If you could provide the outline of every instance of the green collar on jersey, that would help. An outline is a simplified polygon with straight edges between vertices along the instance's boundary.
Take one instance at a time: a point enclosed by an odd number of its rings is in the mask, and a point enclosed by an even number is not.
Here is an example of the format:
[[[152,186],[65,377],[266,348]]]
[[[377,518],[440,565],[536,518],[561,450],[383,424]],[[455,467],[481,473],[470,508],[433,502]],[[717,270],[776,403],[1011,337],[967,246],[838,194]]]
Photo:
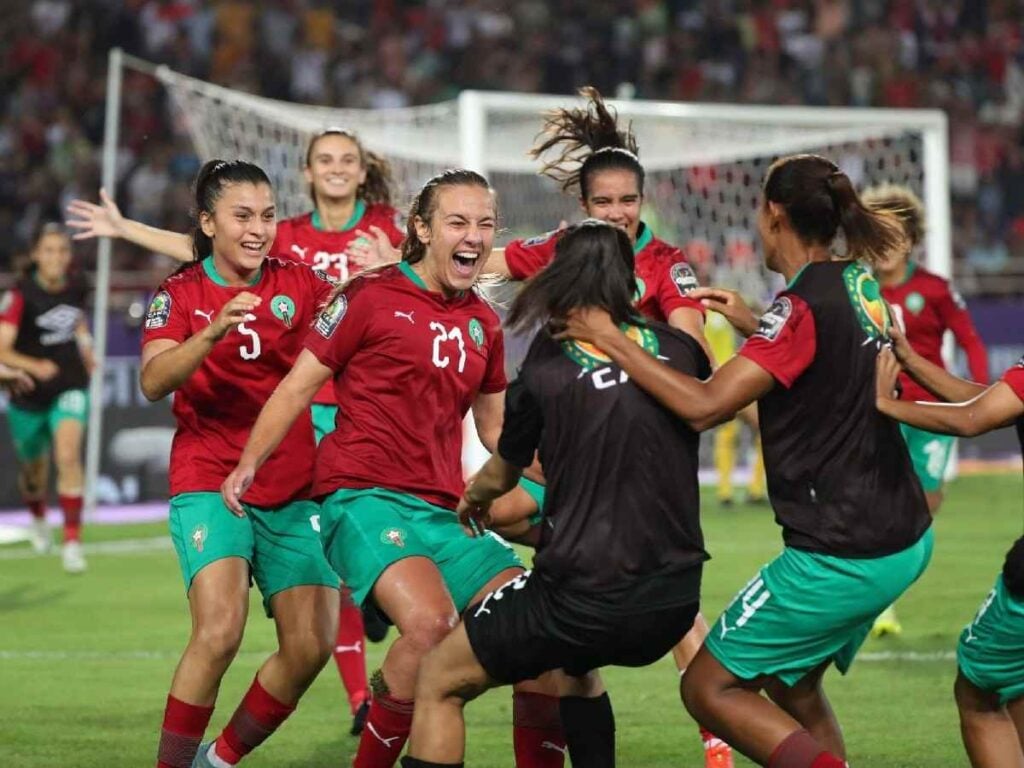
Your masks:
[[[808,260],[808,262],[804,264],[787,284],[785,290],[791,290],[812,262]]]
[[[218,273],[214,264],[213,256],[209,255],[202,260],[203,269],[208,278],[217,285],[225,287],[238,287],[229,285]],[[258,283],[262,274],[262,266],[256,273],[254,277],[247,284],[251,286]]]
[[[633,248],[634,256],[638,253],[650,243],[653,239],[653,232],[642,220],[639,225],[638,236]]]
[[[403,260],[398,265],[401,272],[419,288],[429,293],[436,294],[437,292],[431,291],[422,278],[413,268],[408,262]],[[461,298],[465,295],[465,291],[460,291],[452,298],[457,299]],[[442,298],[448,299],[444,297],[442,293]]]
[[[356,226],[366,213],[366,203],[361,199],[357,199],[351,216],[347,222],[338,230],[342,232],[350,230]],[[313,210],[311,218],[312,226],[319,231],[328,231],[324,226],[318,210]]]
[[[899,284],[901,285],[907,282],[911,279],[915,272],[917,267],[916,263],[912,261],[908,261],[906,270],[903,278]]]

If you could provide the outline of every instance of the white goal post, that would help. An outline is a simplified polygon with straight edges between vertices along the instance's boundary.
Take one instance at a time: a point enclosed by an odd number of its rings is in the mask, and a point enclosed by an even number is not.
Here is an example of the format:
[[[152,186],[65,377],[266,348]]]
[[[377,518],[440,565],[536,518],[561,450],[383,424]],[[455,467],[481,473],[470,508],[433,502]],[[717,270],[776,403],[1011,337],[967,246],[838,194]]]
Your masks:
[[[623,122],[631,122],[639,143],[641,161],[647,173],[644,218],[660,237],[685,249],[692,258],[705,258],[704,273],[717,284],[729,285],[763,300],[775,286],[762,269],[754,222],[763,173],[776,156],[813,151],[833,158],[859,187],[882,182],[906,183],[923,197],[929,221],[923,259],[930,270],[949,277],[952,271],[947,120],[941,111],[787,107],[610,100]],[[540,164],[527,155],[549,109],[583,102],[572,96],[466,91],[453,101],[410,108],[379,110],[335,109],[276,101],[206,83],[112,50],[110,56],[102,184],[114,196],[122,68],[126,67],[152,75],[166,87],[176,128],[187,132],[200,158],[242,158],[261,164],[273,181],[281,216],[292,216],[310,208],[302,167],[309,138],[329,126],[352,129],[367,147],[389,159],[396,179],[396,204],[401,210],[425,180],[444,168],[462,166],[483,172],[497,190],[504,237],[534,235],[580,215],[577,201],[537,174]],[[92,511],[99,468],[109,273],[109,244],[101,243],[97,270],[95,322],[97,369],[93,379],[87,450],[86,509]]]

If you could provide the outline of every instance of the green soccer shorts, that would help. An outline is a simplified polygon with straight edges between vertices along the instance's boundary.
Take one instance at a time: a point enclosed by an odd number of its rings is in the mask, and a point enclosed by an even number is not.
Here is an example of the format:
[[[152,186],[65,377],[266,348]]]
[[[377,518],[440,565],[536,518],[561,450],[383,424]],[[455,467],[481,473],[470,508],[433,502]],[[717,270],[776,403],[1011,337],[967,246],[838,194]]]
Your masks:
[[[1000,574],[993,589],[981,606],[975,618],[961,633],[957,651],[958,666],[963,675],[978,688],[998,695],[1002,706],[1024,695],[1024,601],[1011,595],[1007,590]]]
[[[543,519],[544,502],[546,489],[542,485],[523,476],[520,479],[518,484],[520,488],[528,494],[536,504],[538,509],[528,519],[531,526],[539,525]]]
[[[944,482],[945,472],[955,444],[955,437],[933,433],[900,423],[900,428],[909,451],[915,473],[926,493],[940,491]]]
[[[273,509],[242,504],[247,516],[239,518],[229,511],[218,492],[192,492],[175,495],[170,501],[169,528],[181,569],[187,594],[195,577],[206,565],[226,557],[241,557],[249,563],[252,578],[260,591],[267,616],[272,616],[270,600],[278,593],[296,586],[315,585],[337,588],[340,581],[325,558],[316,526],[319,509],[315,502],[301,499]]]
[[[381,488],[364,489],[339,489],[322,500],[320,515],[321,537],[328,561],[352,592],[352,598],[359,606],[365,602],[378,578],[389,566],[407,557],[422,556],[431,559],[439,569],[459,614],[495,575],[508,568],[524,568],[513,548],[492,532],[476,538],[469,536],[453,511],[433,505],[413,495]]]
[[[893,555],[867,559],[843,558],[788,548],[764,567],[737,595],[711,628],[705,643],[709,652],[730,672],[745,681],[764,675],[774,676],[790,687],[824,662],[832,660],[845,675],[878,614],[894,602],[923,573],[931,557],[934,535],[930,528],[916,543]]]
[[[74,389],[63,392],[47,407],[38,410],[22,408],[10,403],[8,410],[8,420],[17,457],[20,461],[30,462],[48,453],[52,442],[52,438],[61,422],[67,420],[76,420],[84,426],[88,422],[89,402],[88,390],[82,389]]]
[[[315,440],[318,446],[324,437],[335,429],[338,410],[337,405],[330,405],[315,403],[310,405],[310,412],[314,430]]]

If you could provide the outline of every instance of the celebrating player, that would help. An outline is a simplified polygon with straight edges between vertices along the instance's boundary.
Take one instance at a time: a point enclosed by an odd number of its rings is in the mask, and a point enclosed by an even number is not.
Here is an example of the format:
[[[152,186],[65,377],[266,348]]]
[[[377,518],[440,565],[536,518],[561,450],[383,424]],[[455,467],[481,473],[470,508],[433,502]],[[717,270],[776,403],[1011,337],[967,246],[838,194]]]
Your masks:
[[[388,768],[398,759],[411,727],[415,680],[421,656],[451,631],[464,607],[523,571],[513,551],[496,537],[469,538],[454,513],[463,485],[461,465],[462,420],[471,407],[482,444],[493,449],[501,428],[505,384],[503,344],[498,318],[471,289],[492,247],[496,223],[495,198],[485,179],[472,171],[451,170],[430,179],[412,204],[401,264],[361,276],[337,294],[316,321],[296,365],[264,407],[235,470],[222,485],[225,501],[234,508],[253,476],[324,381],[333,378],[337,401],[345,404],[345,416],[319,446],[314,493],[321,501],[320,529],[327,556],[359,603],[370,599],[397,625],[400,634],[372,679],[375,694],[354,764],[358,768]]]
[[[466,489],[459,508],[466,520],[486,520],[490,502],[513,487],[539,447],[548,480],[543,531],[533,571],[505,584],[466,612],[463,623],[426,658],[417,687],[417,707],[407,766],[461,766],[464,752],[463,704],[491,687],[525,680],[555,666],[578,678],[607,663],[640,667],[663,657],[691,627],[698,608],[702,562],[707,558],[699,525],[698,436],[631,383],[597,348],[575,342],[557,343],[545,327],[536,335],[518,378],[507,391],[505,423],[496,452]],[[703,378],[711,373],[707,357],[692,337],[640,318],[634,307],[633,249],[625,232],[603,222],[587,221],[568,229],[558,241],[554,261],[519,294],[508,319],[511,327],[530,328],[549,320],[556,323],[575,307],[602,306],[644,354],[657,355],[677,370]],[[572,764],[601,768],[614,765],[614,744],[583,742],[584,752],[571,751]],[[606,694],[585,699],[595,715],[610,707]],[[589,684],[580,678],[575,685],[584,696]]]
[[[88,415],[88,380],[93,367],[92,343],[84,315],[86,286],[70,272],[72,255],[70,237],[59,224],[47,223],[40,228],[31,250],[31,269],[15,286],[0,297],[0,363],[30,375],[35,385],[27,387],[22,379],[9,404],[8,418],[18,460],[18,486],[33,517],[33,545],[38,552],[48,551],[51,545],[50,532],[45,518],[51,446],[57,474],[57,493],[64,518],[62,556],[63,569],[69,573],[81,573],[88,567],[80,544],[83,481],[81,446]]]
[[[391,172],[386,160],[365,148],[355,134],[339,128],[330,128],[314,136],[307,147],[304,173],[315,209],[309,212],[280,222],[269,253],[283,259],[298,261],[342,281],[362,269],[362,262],[377,263],[373,255],[381,244],[397,247],[404,237],[398,212],[391,206]],[[76,199],[69,204],[70,226],[80,231],[76,238],[103,236],[121,237],[149,249],[165,253],[182,262],[192,261],[192,236],[157,229],[122,217],[115,203],[101,190],[102,206]],[[353,719],[352,734],[361,732],[369,706],[369,692],[366,678],[363,616],[343,588],[334,659],[347,691]],[[335,427],[338,409],[329,383],[315,396],[311,409],[317,443]],[[381,640],[387,628],[371,613],[368,630],[373,640]]]
[[[789,282],[759,322],[734,292],[708,288],[694,293],[725,314],[748,339],[739,353],[705,382],[680,374],[638,350],[601,311],[586,311],[572,316],[567,333],[601,348],[642,387],[699,430],[727,420],[751,402],[757,400],[771,503],[783,530],[785,549],[743,588],[716,623],[683,679],[684,701],[693,716],[760,764],[776,768],[843,768],[846,754],[841,732],[820,683],[832,662],[845,673],[878,614],[921,575],[932,553],[931,516],[896,423],[880,415],[874,407],[874,359],[890,328],[890,318],[877,283],[853,257],[872,263],[891,251],[904,235],[896,217],[866,208],[844,173],[833,163],[816,155],[796,155],[776,161],[766,175],[758,220],[767,266]],[[829,247],[841,226],[849,246],[850,260],[833,260]]]
[[[999,768],[1024,765],[1024,561],[1024,536],[1012,545],[994,587],[983,602],[972,622],[962,631],[957,650],[958,672],[954,688],[965,748],[974,768]],[[896,350],[906,372],[930,392],[957,405],[909,402],[895,398],[894,388],[901,371],[891,351],[885,350],[878,356],[877,405],[881,413],[930,432],[970,437],[1016,423],[1019,438],[1024,438],[1020,420],[1024,415],[1024,359],[1005,373],[1000,381],[989,387],[959,379],[897,338]]]
[[[196,260],[164,281],[146,315],[140,379],[143,392],[152,401],[174,392],[173,410],[178,423],[171,454],[169,525],[184,579],[192,617],[192,635],[171,681],[156,764],[161,768],[234,765],[269,736],[287,718],[330,655],[336,622],[338,578],[326,561],[314,528],[318,506],[309,500],[315,445],[308,411],[295,423],[246,493],[245,502],[227,510],[217,489],[238,458],[247,432],[267,398],[294,363],[311,320],[333,286],[311,269],[265,257],[275,236],[275,207],[269,180],[259,167],[243,162],[210,161],[200,170],[196,184],[197,227],[193,237]],[[238,649],[246,623],[250,577],[261,590],[265,610],[276,624],[278,648],[262,666],[230,722],[212,745],[199,745],[211,715],[221,680]]]
[[[986,351],[962,300],[945,279],[927,271],[910,259],[914,251],[921,243],[926,225],[923,204],[909,188],[896,185],[885,185],[867,189],[861,199],[874,209],[888,211],[899,217],[906,237],[897,248],[876,264],[873,271],[881,286],[883,296],[895,313],[909,343],[930,361],[941,366],[943,336],[950,329],[966,354],[972,379],[983,384],[988,382],[988,364]],[[935,515],[941,504],[945,472],[956,438],[942,434],[935,434],[901,423],[900,427],[907,444],[915,470],[925,492],[930,511]],[[874,636],[899,635],[903,629],[891,605],[876,620],[872,630]],[[936,397],[905,374],[901,379],[902,397],[910,401],[934,401]]]

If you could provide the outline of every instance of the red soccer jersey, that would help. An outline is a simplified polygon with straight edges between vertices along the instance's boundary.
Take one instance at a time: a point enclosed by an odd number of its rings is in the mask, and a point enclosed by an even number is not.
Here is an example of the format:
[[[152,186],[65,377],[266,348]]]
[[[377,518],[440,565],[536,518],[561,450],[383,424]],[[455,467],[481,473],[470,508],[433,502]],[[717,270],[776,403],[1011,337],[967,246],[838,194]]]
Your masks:
[[[234,469],[253,425],[264,404],[295,362],[310,324],[332,289],[332,284],[300,265],[271,258],[266,260],[256,283],[245,287],[226,286],[215,270],[210,256],[201,263],[190,265],[165,280],[150,305],[145,322],[143,344],[160,338],[182,342],[209,325],[226,302],[244,290],[262,297],[262,303],[254,310],[255,320],[243,322],[216,343],[201,365],[174,394],[173,411],[177,421],[170,462],[170,495],[187,492],[217,491],[228,474]],[[306,410],[257,474],[243,500],[256,506],[273,507],[309,495],[315,451],[311,420]]]
[[[428,290],[407,263],[357,279],[318,316],[305,344],[333,372],[336,398],[342,414],[337,429],[324,438],[318,449],[313,495],[326,495],[340,488],[382,487],[415,495],[432,504],[454,509],[465,485],[462,472],[462,420],[479,393],[499,393],[506,387],[503,339],[499,320],[489,306],[471,291],[451,300]]]
[[[642,224],[634,247],[635,271],[639,297],[636,303],[640,312],[649,319],[665,322],[676,308],[690,308],[705,313],[701,303],[688,297],[689,292],[699,286],[696,276],[681,250],[654,237],[649,227]],[[533,276],[552,261],[561,230],[556,230],[528,240],[514,240],[505,246],[505,259],[510,274],[514,279],[523,280]]]
[[[350,277],[347,253],[347,248],[356,238],[356,230],[369,231],[369,226],[378,226],[387,234],[393,247],[398,247],[405,237],[401,227],[401,216],[396,209],[386,205],[374,204],[368,206],[358,199],[352,218],[342,230],[325,230],[319,227],[319,215],[315,211],[278,222],[276,237],[270,252],[280,258],[299,262],[312,268],[323,271],[335,280],[346,281]],[[336,405],[332,387],[329,383],[314,396],[314,404]]]
[[[1002,377],[1001,380],[1011,387],[1017,397],[1024,401],[1024,357],[1019,362],[1005,372]]]
[[[798,296],[784,292],[777,296],[774,302],[762,316],[757,329],[744,343],[738,354],[750,359],[773,376],[776,381],[788,389],[814,360],[816,353],[816,333],[814,316],[806,302]]]
[[[942,338],[947,329],[952,331],[958,343],[965,350],[972,379],[980,383],[988,383],[988,364],[986,351],[962,300],[946,280],[914,264],[909,264],[905,280],[897,286],[882,287],[882,294],[905,329],[906,338],[917,352],[936,365],[944,366],[941,354]],[[903,400],[936,401],[936,397],[903,372],[900,376]]]

